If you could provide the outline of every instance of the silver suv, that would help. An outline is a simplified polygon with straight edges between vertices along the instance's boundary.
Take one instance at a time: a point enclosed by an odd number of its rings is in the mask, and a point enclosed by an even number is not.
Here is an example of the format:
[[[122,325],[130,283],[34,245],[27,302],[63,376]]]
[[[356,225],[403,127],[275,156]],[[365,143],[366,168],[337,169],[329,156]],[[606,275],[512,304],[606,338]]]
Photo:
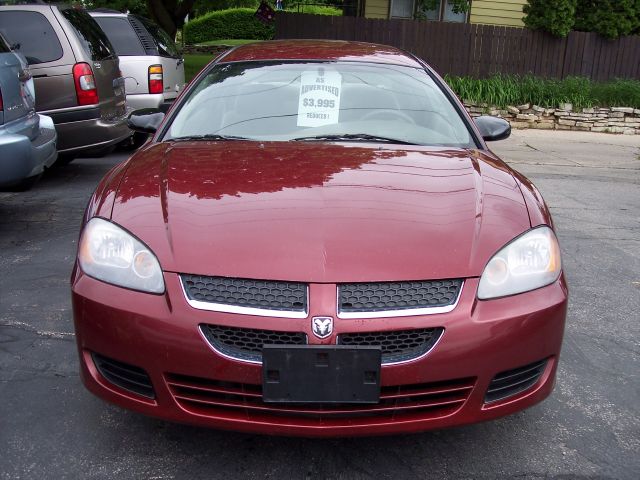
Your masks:
[[[35,113],[34,84],[25,59],[21,55],[11,52],[7,43],[0,34],[0,188],[10,187],[14,189],[27,189],[37,180],[46,167],[52,166],[56,159],[56,132],[51,118]]]
[[[22,4],[0,6],[0,33],[12,44],[12,48],[26,57],[35,82],[37,111],[52,117],[58,134],[58,151],[68,159],[81,153],[99,154],[106,153],[119,143],[129,138],[132,133],[127,126],[127,115],[124,82],[120,73],[117,55],[105,34],[85,10],[74,7],[27,2]]]
[[[185,85],[184,61],[172,38],[152,21],[140,16],[106,9],[97,9],[89,12],[107,35],[120,59],[120,68],[125,79],[127,102],[133,110],[145,108],[159,108],[165,110],[173,102]]]

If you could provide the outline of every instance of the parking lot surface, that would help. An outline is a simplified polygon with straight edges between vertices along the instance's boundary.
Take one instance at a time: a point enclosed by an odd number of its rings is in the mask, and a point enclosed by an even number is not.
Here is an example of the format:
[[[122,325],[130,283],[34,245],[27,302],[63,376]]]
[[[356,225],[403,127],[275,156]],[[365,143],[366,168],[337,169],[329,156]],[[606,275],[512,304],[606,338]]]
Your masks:
[[[172,424],[128,412],[104,403],[84,390],[79,379],[68,284],[85,204],[102,175],[126,155],[114,154],[102,159],[81,159],[50,171],[33,190],[23,193],[0,193],[0,478],[293,478],[363,479],[368,478],[593,478],[636,479],[640,477],[640,234],[640,137],[516,130],[510,139],[492,145],[496,152],[535,182],[551,207],[562,248],[564,265],[570,288],[570,308],[556,388],[550,399],[524,412],[492,422],[460,428],[403,436],[324,440],[311,440],[246,435]]]

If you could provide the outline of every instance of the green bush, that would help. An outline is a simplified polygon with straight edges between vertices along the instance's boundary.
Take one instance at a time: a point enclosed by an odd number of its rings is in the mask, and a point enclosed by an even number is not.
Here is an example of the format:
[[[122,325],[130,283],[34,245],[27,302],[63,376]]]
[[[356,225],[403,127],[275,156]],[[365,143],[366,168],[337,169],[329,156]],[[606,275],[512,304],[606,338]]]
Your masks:
[[[466,77],[458,77],[446,76],[446,81],[460,98],[478,104],[484,103],[498,107],[515,106],[528,103],[549,108],[556,108],[563,103],[571,103],[577,109],[596,106],[603,107],[627,107],[640,108],[640,80],[624,80],[620,79],[607,82],[594,82],[587,78],[581,77],[569,77],[563,80],[551,79],[543,79],[531,76],[497,75],[486,79],[477,79]]]
[[[548,32],[557,37],[566,37],[572,29],[575,19],[577,0],[528,0],[528,4],[524,5],[523,10],[525,15],[523,19],[526,26],[535,30],[543,30]]]
[[[640,0],[578,0],[575,18],[575,30],[595,32],[606,38],[613,39],[622,36],[628,35],[640,29]]]
[[[255,9],[238,8],[211,12],[195,19],[186,24],[184,28],[184,33],[185,43],[190,44],[195,44],[206,41],[221,39],[248,39],[265,40],[273,38],[275,32],[275,28],[274,24],[264,24],[255,17]]]
[[[194,18],[199,17],[209,12],[228,9],[243,8],[252,8],[257,9],[260,3],[260,0],[196,0],[193,6],[192,11]]]
[[[299,9],[294,5],[284,9],[287,11],[294,13],[300,13],[317,15],[321,15],[342,16],[344,12],[340,9],[332,6],[314,5],[301,5]]]

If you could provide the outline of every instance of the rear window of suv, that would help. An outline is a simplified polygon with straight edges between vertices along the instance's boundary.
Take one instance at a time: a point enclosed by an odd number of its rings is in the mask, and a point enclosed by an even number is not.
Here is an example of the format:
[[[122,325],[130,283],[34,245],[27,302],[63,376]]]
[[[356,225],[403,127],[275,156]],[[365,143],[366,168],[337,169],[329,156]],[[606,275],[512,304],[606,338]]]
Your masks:
[[[40,13],[27,11],[1,11],[0,16],[0,32],[15,49],[24,55],[30,65],[51,62],[60,59],[63,54],[63,50],[56,34],[46,17]]]
[[[98,61],[115,58],[116,54],[108,38],[91,16],[84,10],[72,8],[65,8],[61,10],[62,15],[67,19],[75,31],[78,38],[94,61]]]
[[[93,17],[106,34],[114,48],[118,56],[144,56],[146,53],[134,29],[126,18],[104,17]]]
[[[142,22],[147,31],[151,34],[159,50],[159,55],[164,57],[179,58],[180,54],[174,41],[168,34],[157,25],[151,21],[143,17],[136,16],[137,19]]]

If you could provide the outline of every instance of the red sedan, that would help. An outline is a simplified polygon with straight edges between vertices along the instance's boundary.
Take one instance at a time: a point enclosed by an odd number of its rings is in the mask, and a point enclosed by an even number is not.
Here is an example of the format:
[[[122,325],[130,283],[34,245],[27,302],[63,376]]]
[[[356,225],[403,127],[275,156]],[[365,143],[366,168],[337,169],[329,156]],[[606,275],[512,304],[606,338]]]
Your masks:
[[[441,78],[424,61],[391,47],[351,42],[276,41],[243,46],[223,54],[202,71],[167,114],[155,110],[137,111],[130,118],[131,128],[154,133],[153,139],[127,161],[115,167],[101,181],[86,210],[72,282],[73,307],[82,378],[87,388],[103,399],[131,410],[173,421],[238,431],[307,436],[349,436],[412,432],[478,422],[517,412],[544,400],[553,390],[567,310],[567,290],[550,213],[534,185],[490,152],[485,141],[506,138],[511,131],[507,122],[487,116],[472,120]]]

